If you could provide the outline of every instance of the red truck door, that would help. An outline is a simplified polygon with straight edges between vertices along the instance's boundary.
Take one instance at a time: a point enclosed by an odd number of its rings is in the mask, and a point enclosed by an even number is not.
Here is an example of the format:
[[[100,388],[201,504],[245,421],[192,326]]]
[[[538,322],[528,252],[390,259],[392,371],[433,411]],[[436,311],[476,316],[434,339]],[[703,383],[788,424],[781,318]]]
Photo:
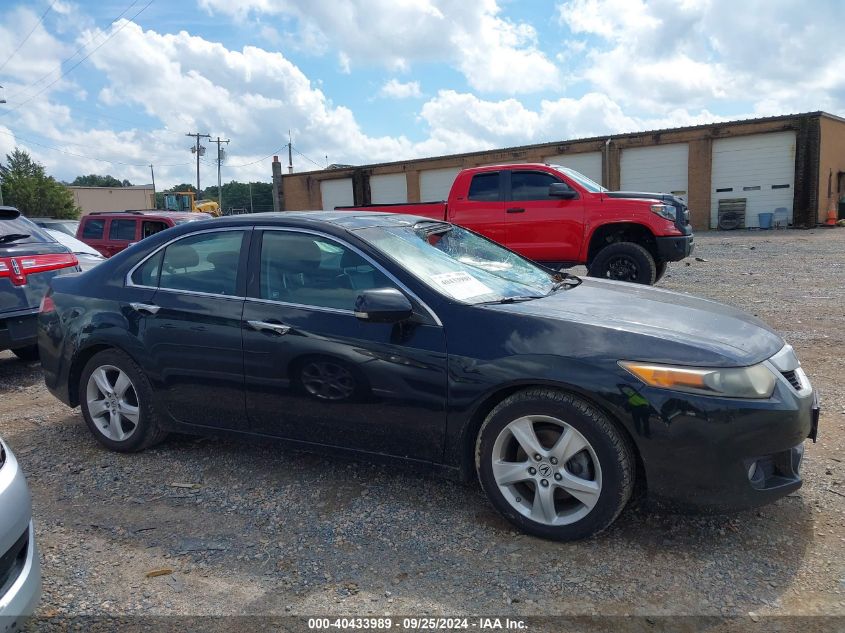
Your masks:
[[[477,232],[497,242],[505,243],[506,233],[504,206],[504,183],[503,173],[498,171],[472,173],[470,183],[456,181],[453,186],[453,192],[461,192],[461,194],[450,198],[448,206],[448,217],[449,221]]]
[[[543,262],[578,262],[584,231],[584,202],[582,194],[572,200],[549,197],[549,186],[554,183],[563,183],[572,188],[564,179],[547,172],[536,170],[515,170],[508,172],[510,176],[505,198],[506,238],[503,243],[513,250],[533,260]]]

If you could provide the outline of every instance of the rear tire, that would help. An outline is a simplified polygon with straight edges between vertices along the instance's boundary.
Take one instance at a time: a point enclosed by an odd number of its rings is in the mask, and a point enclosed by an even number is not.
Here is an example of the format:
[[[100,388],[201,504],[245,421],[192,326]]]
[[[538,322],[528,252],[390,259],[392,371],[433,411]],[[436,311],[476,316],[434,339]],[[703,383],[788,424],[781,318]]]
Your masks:
[[[27,362],[39,361],[39,351],[37,345],[31,345],[26,347],[12,349],[11,351],[22,361]]]
[[[654,285],[657,275],[657,266],[651,253],[642,246],[631,242],[617,242],[605,246],[595,257],[589,268],[589,276],[649,285]]]
[[[115,349],[109,349],[95,354],[83,368],[79,385],[80,403],[84,419],[95,439],[110,450],[121,452],[138,452],[160,442],[168,435],[162,428],[155,407],[152,387],[140,368],[127,354]]]
[[[480,429],[476,444],[476,468],[481,485],[489,500],[502,515],[521,530],[542,538],[563,541],[577,540],[595,535],[610,526],[631,498],[634,482],[634,457],[629,441],[604,413],[577,396],[549,388],[532,388],[509,396],[493,409]]]

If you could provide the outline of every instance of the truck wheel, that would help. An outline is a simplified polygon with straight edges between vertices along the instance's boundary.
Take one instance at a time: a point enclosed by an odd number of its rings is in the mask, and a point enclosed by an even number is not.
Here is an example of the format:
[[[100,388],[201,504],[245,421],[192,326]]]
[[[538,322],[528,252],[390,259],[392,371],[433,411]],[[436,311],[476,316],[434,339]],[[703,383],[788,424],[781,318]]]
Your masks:
[[[668,266],[667,262],[658,262],[656,265],[656,270],[655,285],[663,277],[666,271]]]
[[[607,416],[587,402],[571,394],[547,388],[531,388],[510,396],[492,410],[479,431],[475,455],[476,467],[481,486],[495,508],[508,520],[525,532],[543,538],[566,541],[590,537],[605,529],[615,520],[630,498],[634,482],[634,458],[628,442]]]
[[[589,268],[589,276],[650,285],[655,283],[657,275],[657,266],[653,257],[646,249],[638,244],[627,242],[616,242],[605,247],[597,254]]]

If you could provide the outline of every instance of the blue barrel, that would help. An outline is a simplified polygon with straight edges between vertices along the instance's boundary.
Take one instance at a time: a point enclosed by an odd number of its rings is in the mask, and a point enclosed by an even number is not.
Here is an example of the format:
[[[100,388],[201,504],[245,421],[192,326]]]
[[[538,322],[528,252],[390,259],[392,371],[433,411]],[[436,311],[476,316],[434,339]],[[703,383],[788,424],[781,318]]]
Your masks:
[[[770,212],[766,213],[759,213],[758,215],[759,229],[771,229],[772,227],[773,218],[774,214]]]

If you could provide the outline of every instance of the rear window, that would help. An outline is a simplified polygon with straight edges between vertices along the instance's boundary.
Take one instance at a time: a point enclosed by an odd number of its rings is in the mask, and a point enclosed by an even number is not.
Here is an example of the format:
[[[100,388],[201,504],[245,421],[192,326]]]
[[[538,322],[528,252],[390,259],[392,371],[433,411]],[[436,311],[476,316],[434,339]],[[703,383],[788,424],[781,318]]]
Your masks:
[[[499,172],[494,172],[475,175],[472,179],[468,195],[468,200],[483,201],[499,201]]]
[[[102,239],[105,225],[105,220],[101,219],[89,219],[84,221],[82,236],[83,239]]]
[[[109,240],[128,241],[135,241],[136,221],[133,219],[112,219],[109,230]]]
[[[0,238],[11,235],[27,235],[28,237],[17,239],[10,243],[18,244],[51,242],[55,241],[31,221],[23,217],[18,217],[13,219],[0,217]],[[4,245],[0,240],[0,248]]]

